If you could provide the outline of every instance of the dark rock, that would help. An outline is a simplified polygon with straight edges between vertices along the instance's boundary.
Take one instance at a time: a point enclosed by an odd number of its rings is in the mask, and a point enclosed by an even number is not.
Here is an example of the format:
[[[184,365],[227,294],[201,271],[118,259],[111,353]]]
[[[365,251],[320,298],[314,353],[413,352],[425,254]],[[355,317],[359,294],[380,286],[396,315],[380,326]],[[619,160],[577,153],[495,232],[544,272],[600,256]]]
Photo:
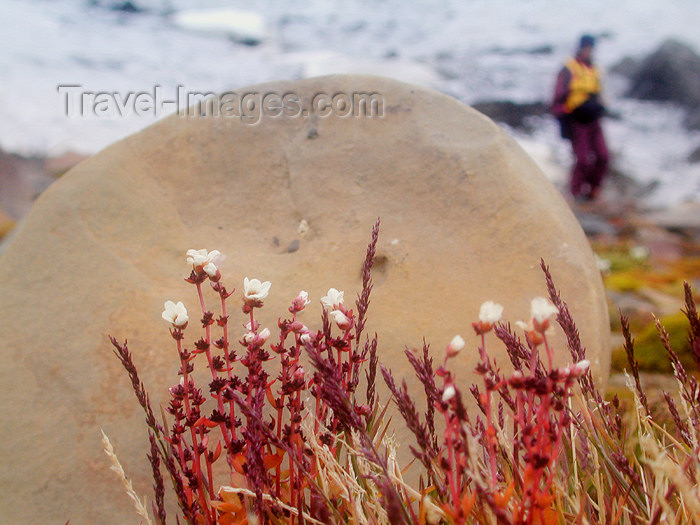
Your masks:
[[[140,7],[133,2],[129,1],[123,2],[118,2],[111,5],[110,9],[114,11],[129,13],[139,13],[144,12],[144,9]]]
[[[105,8],[113,11],[133,14],[146,12],[146,9],[142,7],[135,2],[129,1],[129,0],[121,2],[117,1],[111,2],[105,2],[98,0],[91,0],[87,3],[89,7]]]
[[[498,54],[507,56],[520,55],[551,55],[554,50],[551,45],[543,44],[543,45],[527,48],[509,48],[497,47],[492,49],[491,52]]]
[[[526,122],[529,118],[548,114],[549,106],[543,102],[523,103],[518,103],[510,101],[482,101],[472,105],[473,108],[489,117],[494,121],[506,124],[514,128],[529,130],[531,126]]]
[[[300,245],[300,241],[298,239],[294,239],[296,240],[291,241],[286,250],[287,253],[293,253],[299,250]]]
[[[698,146],[688,157],[688,159],[687,159],[689,163],[700,163],[700,146]]]
[[[640,66],[640,61],[631,57],[626,57],[614,65],[610,69],[610,73],[616,74],[630,79],[634,78],[638,71]]]
[[[644,59],[634,75],[627,96],[644,100],[669,101],[690,109],[696,109],[700,104],[700,58],[689,46],[674,40],[666,40],[659,49]]]
[[[689,110],[683,122],[684,125],[687,129],[700,131],[700,108],[693,110]]]

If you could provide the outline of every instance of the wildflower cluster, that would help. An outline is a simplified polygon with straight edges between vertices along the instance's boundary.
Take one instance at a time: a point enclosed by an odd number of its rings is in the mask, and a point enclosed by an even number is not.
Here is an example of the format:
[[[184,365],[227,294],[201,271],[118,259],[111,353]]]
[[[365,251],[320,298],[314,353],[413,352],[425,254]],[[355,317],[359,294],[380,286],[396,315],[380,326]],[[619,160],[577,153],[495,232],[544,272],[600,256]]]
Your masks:
[[[171,400],[166,410],[172,419],[168,425],[157,422],[127,346],[111,339],[116,353],[129,374],[139,402],[146,411],[152,448],[149,458],[153,466],[157,497],[154,506],[157,522],[166,523],[161,465],[168,471],[185,522],[201,524],[245,523],[249,519],[267,522],[301,523],[329,516],[341,516],[349,510],[330,502],[326,488],[319,487],[319,466],[348,454],[347,445],[373,449],[371,439],[358,443],[352,433],[370,433],[378,404],[373,390],[376,371],[376,338],[360,343],[371,287],[370,273],[378,232],[378,222],[369,246],[363,274],[363,291],[356,303],[358,314],[346,305],[344,292],[332,288],[320,300],[323,307],[322,330],[311,331],[300,318],[311,302],[308,293],[301,290],[291,302],[288,318],[278,319],[279,338],[272,338],[272,330],[259,324],[256,314],[270,293],[271,282],[244,278],[241,306],[245,331],[238,341],[231,337],[229,302],[235,291],[228,291],[216,263],[219,251],[189,250],[186,259],[192,270],[185,281],[195,287],[204,334],[188,346],[186,337],[192,329],[190,314],[183,302],[165,301],[162,317],[167,322],[180,364],[179,379],[169,390]],[[367,395],[361,402],[356,394],[364,362],[370,363]],[[195,364],[202,360],[208,370],[209,382],[204,388],[195,381]],[[224,482],[215,479],[216,465],[224,460],[231,475]],[[207,287],[214,293],[216,308],[207,305]],[[309,359],[315,365],[312,374],[306,371]]]
[[[149,455],[154,477],[153,520],[166,525],[164,469],[170,479],[183,521],[193,524],[289,523],[465,524],[658,523],[662,520],[700,524],[700,411],[700,387],[695,377],[687,373],[671,348],[663,327],[658,327],[679,384],[679,395],[665,394],[672,430],[663,427],[643,392],[628,326],[623,318],[637,421],[625,421],[617,397],[607,402],[594,385],[588,361],[567,306],[555,288],[548,268],[542,263],[550,298],[533,298],[529,320],[517,323],[517,331],[502,321],[503,307],[489,300],[481,306],[471,339],[456,335],[446,347],[440,365],[435,367],[427,344],[420,352],[405,351],[426,396],[425,413],[420,412],[404,378],[399,386],[390,370],[377,362],[377,338],[362,338],[372,285],[371,274],[380,223],[374,228],[363,268],[363,286],[353,309],[346,304],[344,292],[331,288],[321,300],[321,328],[313,331],[301,320],[312,301],[304,290],[291,300],[287,317],[278,319],[276,331],[260,326],[257,314],[271,291],[270,282],[244,278],[240,309],[244,331],[237,341],[230,334],[229,292],[216,265],[218,251],[191,250],[186,254],[191,271],[186,281],[196,288],[203,335],[189,344],[193,322],[183,302],[166,301],[162,315],[169,327],[179,361],[179,380],[170,388],[169,423],[157,421],[126,344],[111,340],[146,416],[151,446]],[[378,401],[374,382],[379,368],[400,416],[416,440],[410,449],[422,468],[417,488],[404,480],[385,406]],[[453,364],[460,352],[474,352],[480,384],[464,390]],[[689,342],[700,367],[700,321],[690,288],[686,287],[686,315],[690,321]],[[565,334],[571,364],[559,366],[563,356],[550,344],[555,322]],[[141,517],[151,521],[108,445],[108,453]],[[504,345],[509,363],[503,369],[486,346]],[[195,365],[209,369],[204,389],[195,378]],[[212,291],[217,305],[211,310],[204,297]],[[218,479],[224,465],[229,477]],[[364,377],[365,391],[358,389]]]

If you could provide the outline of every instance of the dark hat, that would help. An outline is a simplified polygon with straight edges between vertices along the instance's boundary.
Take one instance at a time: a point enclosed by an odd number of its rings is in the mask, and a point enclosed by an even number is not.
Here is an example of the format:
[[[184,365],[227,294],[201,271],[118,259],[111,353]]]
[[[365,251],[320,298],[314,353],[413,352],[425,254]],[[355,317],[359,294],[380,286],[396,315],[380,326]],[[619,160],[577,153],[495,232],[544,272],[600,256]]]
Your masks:
[[[589,34],[585,34],[581,36],[580,40],[579,49],[581,49],[587,47],[593,47],[595,44],[595,38]]]

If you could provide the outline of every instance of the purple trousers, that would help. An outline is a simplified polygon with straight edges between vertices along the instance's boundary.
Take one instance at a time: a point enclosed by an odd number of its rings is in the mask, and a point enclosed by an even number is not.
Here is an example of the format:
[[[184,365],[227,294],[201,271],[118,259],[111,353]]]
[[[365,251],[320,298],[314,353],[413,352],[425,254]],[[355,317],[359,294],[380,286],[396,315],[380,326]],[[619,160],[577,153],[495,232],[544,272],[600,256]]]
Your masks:
[[[608,152],[599,119],[589,123],[572,122],[572,134],[571,139],[575,161],[571,176],[570,189],[573,197],[582,196],[595,197],[607,171],[609,162]]]

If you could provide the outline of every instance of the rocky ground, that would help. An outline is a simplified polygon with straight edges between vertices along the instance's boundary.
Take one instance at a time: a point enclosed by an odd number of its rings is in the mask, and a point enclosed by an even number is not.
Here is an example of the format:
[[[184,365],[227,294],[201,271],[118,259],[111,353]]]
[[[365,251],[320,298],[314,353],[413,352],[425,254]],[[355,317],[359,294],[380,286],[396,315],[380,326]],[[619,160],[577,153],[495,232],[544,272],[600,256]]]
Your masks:
[[[571,202],[572,208],[588,237],[597,256],[607,293],[612,333],[612,367],[607,396],[618,395],[631,403],[631,396],[625,385],[624,369],[629,367],[624,349],[620,318],[624,315],[629,321],[632,335],[635,341],[635,355],[642,371],[642,384],[653,404],[658,401],[663,403],[663,392],[677,391],[670,364],[660,340],[654,319],[659,319],[668,332],[673,349],[679,354],[688,371],[699,371],[687,343],[688,321],[682,311],[684,307],[684,282],[690,283],[696,301],[700,296],[700,203],[687,203],[671,209],[650,211],[642,208],[632,195],[634,191],[629,182],[616,178],[613,173],[599,202],[580,204]]]

